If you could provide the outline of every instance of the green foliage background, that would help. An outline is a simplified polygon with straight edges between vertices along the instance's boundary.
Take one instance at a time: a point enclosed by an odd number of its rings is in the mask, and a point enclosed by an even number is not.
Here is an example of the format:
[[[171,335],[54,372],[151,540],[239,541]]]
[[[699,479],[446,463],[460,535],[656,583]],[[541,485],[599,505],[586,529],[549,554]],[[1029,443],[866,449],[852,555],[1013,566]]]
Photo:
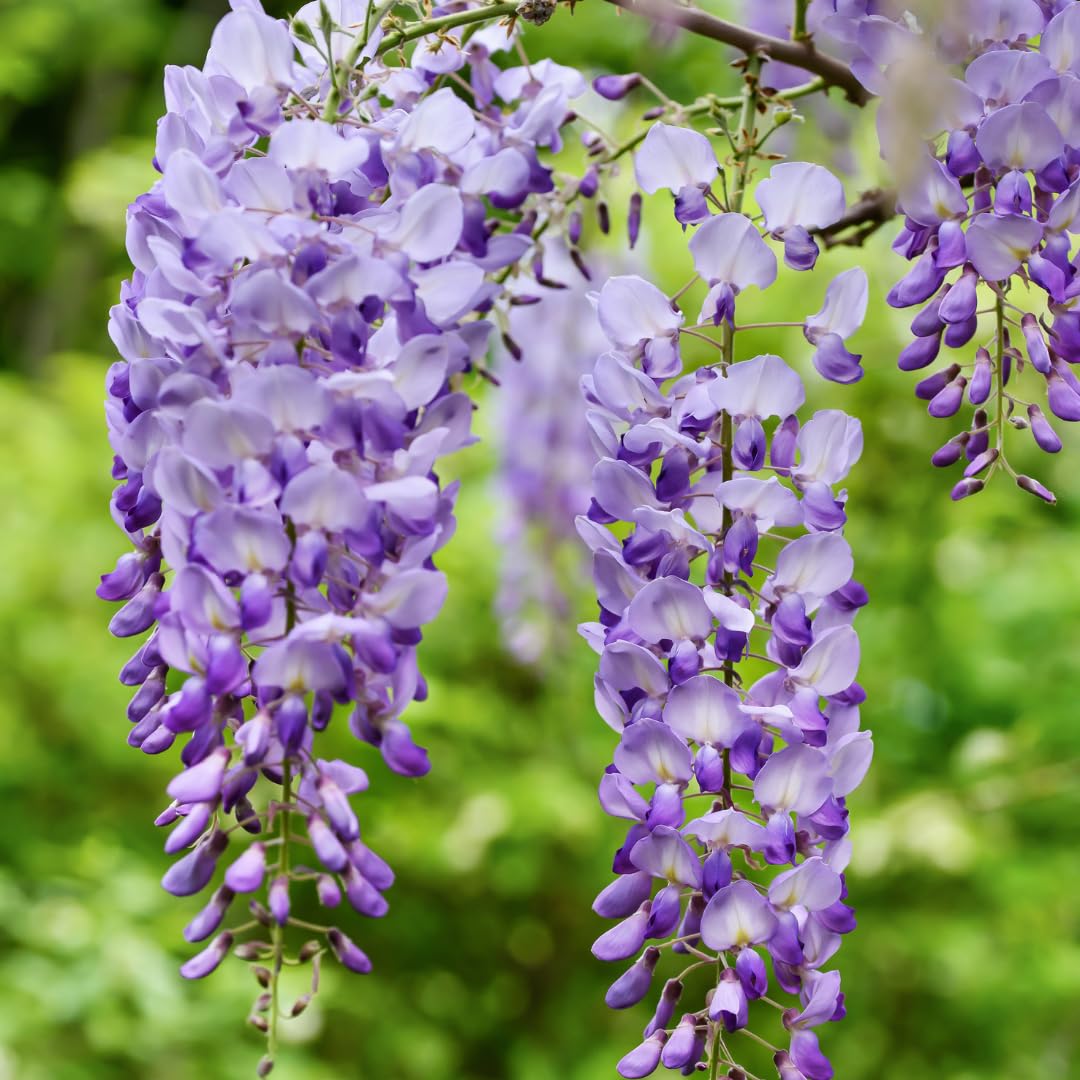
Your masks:
[[[125,695],[114,675],[130,649],[108,637],[93,585],[123,547],[107,512],[109,460],[99,402],[110,349],[103,323],[124,271],[123,206],[147,185],[164,62],[200,62],[222,0],[0,0],[0,806],[0,1080],[225,1080],[250,1075],[261,1042],[241,1021],[256,989],[238,963],[195,986],[179,980],[181,930],[195,906],[159,891],[165,860],[153,822],[176,757],[147,758],[126,746]],[[848,884],[862,924],[841,952],[850,1018],[824,1035],[845,1080],[1055,1080],[1080,1076],[1080,730],[1076,704],[1080,678],[1080,475],[1075,438],[1058,461],[1037,463],[1063,504],[1050,511],[1005,484],[956,507],[926,458],[945,435],[910,398],[910,382],[893,367],[905,322],[880,304],[857,340],[868,374],[856,388],[814,385],[815,404],[843,406],[863,417],[869,449],[851,484],[851,538],[874,603],[862,616],[866,724],[876,732],[876,767],[852,803],[856,855]],[[609,1014],[601,1000],[612,973],[587,952],[600,926],[589,910],[619,833],[595,805],[595,783],[613,739],[591,708],[591,653],[576,641],[537,672],[518,668],[503,650],[491,611],[497,551],[491,539],[490,452],[481,446],[459,456],[461,530],[444,556],[452,597],[423,648],[432,694],[411,716],[436,768],[422,784],[377,774],[364,806],[367,840],[399,869],[389,919],[356,928],[378,971],[365,980],[328,972],[319,1002],[291,1026],[276,1074],[292,1080],[601,1080],[637,1038],[644,1013]],[[723,50],[698,40],[659,49],[634,21],[590,0],[529,37],[531,51],[599,69],[648,70],[676,97],[734,85]],[[815,310],[824,284],[786,278],[758,307],[776,320]],[[879,298],[901,269],[883,237],[865,250],[827,258],[837,270],[862,259]],[[648,254],[674,286],[684,277],[681,241],[662,227]],[[866,117],[848,140],[866,164],[851,186],[872,184],[875,161]],[[808,348],[796,334],[755,343],[806,365]],[[364,758],[344,737],[340,752]]]

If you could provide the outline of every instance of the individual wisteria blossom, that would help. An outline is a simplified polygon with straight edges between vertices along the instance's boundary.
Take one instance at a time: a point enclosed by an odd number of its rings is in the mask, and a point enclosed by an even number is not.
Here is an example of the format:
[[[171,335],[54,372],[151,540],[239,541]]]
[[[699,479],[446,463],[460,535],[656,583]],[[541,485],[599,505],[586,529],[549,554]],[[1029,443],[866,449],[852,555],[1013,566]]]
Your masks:
[[[1080,210],[1080,186],[1077,181],[1080,103],[1080,9],[1074,4],[1039,4],[1029,0],[1005,4],[961,5],[962,15],[937,27],[881,18],[889,33],[857,35],[865,48],[867,79],[884,97],[879,120],[883,152],[900,176],[899,205],[906,218],[893,248],[915,264],[887,297],[895,308],[919,307],[911,325],[912,339],[898,358],[903,371],[933,369],[915,388],[933,418],[953,419],[967,402],[972,408],[971,421],[932,456],[935,466],[963,465],[963,474],[952,490],[954,500],[973,495],[1000,469],[1013,476],[1020,487],[1051,503],[1055,496],[1038,480],[1017,473],[1006,457],[1006,428],[1026,429],[1035,446],[1051,454],[1063,445],[1047,414],[1066,422],[1080,421],[1080,384],[1072,370],[1080,355],[1080,327],[1074,301],[1080,290],[1070,252]],[[907,88],[917,79],[936,88],[913,125]]]
[[[859,641],[851,622],[867,597],[853,575],[843,481],[863,450],[859,422],[834,408],[805,416],[803,379],[785,360],[775,355],[735,356],[735,342],[754,329],[735,318],[741,290],[768,288],[777,277],[777,254],[740,207],[757,143],[746,123],[721,199],[712,189],[707,158],[692,132],[644,140],[636,158],[636,175],[645,188],[672,190],[681,222],[690,184],[718,208],[689,234],[690,255],[709,292],[696,321],[643,277],[613,277],[598,293],[598,311],[610,344],[584,383],[595,449],[592,505],[577,525],[592,554],[600,618],[580,629],[599,657],[595,688],[596,709],[620,739],[598,791],[604,811],[628,825],[613,862],[614,880],[597,896],[594,911],[614,923],[592,946],[598,959],[626,965],[607,993],[608,1006],[627,1009],[652,995],[656,1005],[639,1044],[617,1064],[622,1077],[645,1077],[658,1068],[742,1077],[732,1035],[750,1029],[760,1008],[779,1007],[790,1041],[772,1050],[783,1080],[826,1080],[833,1075],[816,1030],[846,1013],[837,970],[828,970],[844,935],[856,925],[843,878],[850,855],[846,798],[862,779],[873,755],[870,733],[860,729]],[[812,232],[843,214],[843,189],[824,169],[798,162],[778,164],[754,191],[766,233],[783,243],[789,266],[809,268],[817,257]],[[850,270],[832,281],[822,311],[803,321],[813,360],[824,376],[843,383],[858,377],[858,359],[843,347],[866,313],[866,275]],[[702,333],[719,326],[720,361],[688,372],[680,354],[685,332]],[[752,106],[757,83],[751,70],[746,92]],[[781,991],[797,998],[788,1008],[775,1002]]]
[[[352,797],[369,786],[365,769],[320,750],[322,730],[343,723],[397,774],[422,777],[430,763],[403,718],[410,703],[427,695],[415,654],[423,631],[442,606],[448,588],[433,559],[453,533],[456,486],[438,482],[438,459],[470,443],[471,399],[460,389],[464,374],[482,367],[493,322],[485,316],[511,302],[502,279],[531,253],[539,215],[526,205],[551,193],[555,183],[538,153],[559,146],[571,98],[586,89],[581,75],[553,64],[496,68],[491,57],[509,46],[506,27],[492,26],[460,45],[447,37],[419,41],[408,66],[386,66],[379,56],[382,26],[363,41],[366,6],[348,1],[303,7],[291,27],[244,0],[217,25],[204,67],[168,69],[154,161],[161,178],[129,210],[127,244],[135,269],[110,317],[110,332],[122,359],[109,370],[107,416],[117,484],[111,512],[134,546],[101,581],[99,596],[123,603],[109,625],[118,637],[143,637],[120,679],[132,688],[130,745],[155,755],[180,742],[181,770],[168,787],[166,852],[176,857],[162,884],[177,897],[213,891],[184,934],[203,950],[180,969],[187,978],[204,978],[233,950],[252,963],[261,988],[250,1021],[271,1039],[260,1073],[270,1072],[279,1016],[300,1013],[310,998],[280,1002],[278,976],[284,963],[312,962],[312,993],[325,951],[358,974],[372,969],[352,930],[296,922],[292,907],[310,891],[328,911],[346,904],[361,916],[383,916],[394,872],[364,841]],[[460,72],[472,102],[439,81],[446,71]]]
[[[544,244],[541,263],[544,285],[525,279],[508,316],[509,348],[504,349],[498,371],[500,385],[487,396],[498,450],[495,495],[498,516],[499,586],[496,602],[508,649],[523,663],[538,664],[565,643],[566,622],[571,613],[571,595],[588,574],[580,559],[574,520],[589,507],[593,453],[578,384],[606,343],[587,293],[591,287],[561,242]]]

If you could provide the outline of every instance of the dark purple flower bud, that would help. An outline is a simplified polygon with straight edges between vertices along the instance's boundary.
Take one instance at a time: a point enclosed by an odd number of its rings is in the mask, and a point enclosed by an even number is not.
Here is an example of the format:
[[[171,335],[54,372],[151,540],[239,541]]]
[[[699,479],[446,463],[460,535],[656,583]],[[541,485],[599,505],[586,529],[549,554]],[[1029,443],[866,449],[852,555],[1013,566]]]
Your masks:
[[[154,672],[142,685],[132,697],[127,708],[127,716],[130,722],[137,723],[164,697],[165,689],[165,680],[163,674]]]
[[[348,847],[349,860],[377,889],[384,890],[393,885],[395,878],[394,872],[386,861],[357,839],[349,842]]]
[[[631,250],[635,247],[639,236],[642,220],[643,199],[640,193],[634,192],[630,198],[628,222],[628,236],[629,246]]]
[[[702,887],[704,896],[708,899],[721,889],[726,887],[732,881],[732,863],[730,855],[721,847],[709,853],[703,864],[702,872],[703,882]]]
[[[350,864],[346,868],[343,877],[346,895],[350,903],[358,913],[371,918],[380,918],[385,915],[389,907],[388,903],[375,887],[361,875],[354,865]]]
[[[327,938],[334,955],[343,966],[352,971],[359,974],[365,974],[370,973],[372,966],[368,956],[337,928],[331,928],[327,933]]]
[[[265,625],[271,618],[273,607],[273,590],[268,580],[263,574],[255,573],[248,575],[241,584],[240,595],[241,624],[243,629],[249,632]]]
[[[624,1056],[618,1063],[616,1067],[619,1076],[627,1080],[639,1080],[652,1074],[660,1064],[661,1052],[667,1037],[665,1031],[659,1030],[649,1036],[644,1042]]]
[[[920,399],[930,401],[948,384],[959,374],[961,369],[959,364],[953,364],[948,368],[937,372],[920,381],[915,388],[915,396]]]
[[[677,221],[684,226],[699,224],[707,220],[710,216],[709,206],[704,190],[698,185],[691,184],[683,187],[676,193],[675,199],[674,214]]]
[[[665,984],[653,1015],[643,1034],[646,1038],[658,1031],[663,1031],[668,1027],[682,993],[683,985],[679,979],[669,979]]]
[[[788,416],[774,431],[769,457],[770,463],[777,471],[783,474],[790,471],[795,462],[799,424],[798,419],[794,416]]]
[[[426,775],[430,770],[430,763],[425,749],[413,742],[409,729],[402,721],[393,720],[384,725],[379,748],[388,767],[400,775],[415,777]]]
[[[187,769],[172,780],[166,788],[168,794],[181,803],[192,803],[216,801],[219,797],[230,755],[228,748],[219,747],[201,761]]]
[[[231,933],[226,932],[219,935],[202,951],[181,966],[180,973],[185,979],[198,979],[206,977],[214,971],[228,954],[233,942],[233,937]]]
[[[832,933],[845,934],[854,930],[857,924],[854,910],[845,904],[840,899],[830,906],[815,913],[816,919]]]
[[[891,307],[904,308],[923,303],[936,293],[944,281],[946,272],[935,264],[932,256],[928,254],[922,256],[908,274],[896,284],[887,296],[887,302]]]
[[[697,944],[701,924],[701,920],[706,904],[705,898],[699,893],[693,893],[687,904],[685,914],[675,933],[676,938],[680,939],[672,945],[673,952],[683,954],[688,952],[690,946]]]
[[[709,1015],[712,1020],[721,1022],[726,1030],[730,1033],[746,1026],[748,1022],[748,1001],[746,992],[735,970],[730,967],[722,971],[709,1006]]]
[[[265,873],[265,848],[260,842],[250,846],[225,872],[225,884],[235,893],[243,893],[254,892],[261,887]]]
[[[958,179],[973,174],[982,162],[981,156],[976,148],[974,138],[965,130],[961,129],[950,132],[947,143],[946,156],[946,165],[952,175]]]
[[[956,484],[952,490],[951,497],[955,502],[977,494],[984,489],[985,485],[983,480],[975,478],[965,478]]]
[[[750,417],[739,422],[732,445],[732,457],[736,468],[748,471],[758,471],[763,465],[765,460],[766,444],[765,433],[760,421],[755,417]]]
[[[1047,375],[1051,369],[1051,362],[1046,343],[1036,318],[1032,313],[1026,313],[1021,320],[1021,326],[1027,349],[1028,356],[1033,367],[1043,375]]]
[[[990,354],[983,346],[977,350],[975,365],[968,389],[969,399],[973,405],[981,405],[990,397],[992,378],[992,371]]]
[[[593,79],[593,88],[600,96],[612,101],[620,100],[641,83],[641,76],[636,72],[623,75],[603,75]]]
[[[209,822],[214,803],[208,802],[203,802],[190,807],[185,815],[180,818],[180,822],[170,834],[164,846],[166,854],[174,854],[187,848],[201,837]]]
[[[160,572],[152,575],[137,593],[121,608],[112,617],[109,624],[109,631],[116,637],[127,637],[139,634],[150,628],[157,617],[156,606],[164,580]]]
[[[659,948],[649,947],[637,961],[610,986],[605,996],[605,1002],[611,1009],[623,1009],[633,1006],[643,999],[648,992],[654,971],[661,954]]]
[[[700,748],[694,758],[694,774],[699,786],[702,791],[719,793],[723,790],[725,781],[724,759],[720,751],[715,746],[707,745]]]
[[[270,911],[274,919],[278,924],[283,926],[288,920],[290,911],[290,903],[288,879],[285,875],[276,875],[271,882],[268,893],[268,899]]]
[[[610,231],[610,215],[608,206],[606,202],[602,200],[596,204],[598,226],[601,232],[606,236]]]
[[[592,905],[593,911],[604,918],[621,919],[633,914],[650,896],[652,885],[652,876],[642,870],[619,876],[598,894]]]
[[[768,988],[768,978],[764,961],[760,954],[753,949],[746,948],[740,950],[736,959],[735,971],[741,982],[746,996],[751,1000],[755,1000],[764,995]]]
[[[307,705],[303,697],[298,694],[288,694],[277,704],[273,714],[274,723],[278,737],[287,753],[292,755],[299,748],[307,731],[308,717]]]
[[[210,719],[213,702],[203,678],[193,675],[186,680],[179,692],[171,696],[164,708],[163,720],[165,725],[171,732],[178,733],[195,730],[203,726]]]
[[[1055,494],[1038,481],[1026,475],[1017,475],[1016,482],[1021,489],[1038,497],[1051,505],[1055,505],[1057,501]]]
[[[1015,170],[1010,170],[996,184],[994,208],[996,213],[1005,215],[1010,214],[1029,215],[1032,208],[1032,195],[1030,183],[1025,173]]]
[[[912,334],[917,337],[925,337],[938,336],[944,328],[944,323],[939,314],[939,309],[944,298],[947,294],[947,286],[945,291],[934,299],[914,317],[910,327]]]
[[[209,640],[207,647],[206,686],[211,694],[225,694],[234,692],[247,677],[247,662],[239,645],[232,637],[226,634],[215,634]]]
[[[932,257],[935,267],[942,271],[947,271],[963,264],[967,259],[966,239],[960,222],[951,220],[942,223],[937,232],[938,247],[932,253]]]
[[[101,576],[100,583],[96,591],[98,597],[107,601],[127,600],[135,596],[144,583],[145,577],[146,560],[141,554],[130,552],[120,556],[113,571]]]
[[[298,584],[310,587],[318,585],[325,574],[328,557],[327,539],[321,531],[308,531],[297,539],[290,566],[291,575]]]
[[[599,173],[595,166],[589,166],[578,185],[578,191],[584,197],[590,199],[595,196],[599,188]]]
[[[792,1032],[791,1043],[791,1058],[796,1066],[808,1080],[831,1080],[834,1074],[832,1066],[820,1050],[817,1037],[811,1030],[800,1029]]]
[[[699,1041],[697,1035],[697,1017],[693,1014],[685,1014],[661,1050],[661,1061],[667,1069],[681,1069],[694,1064],[700,1055]]]
[[[978,329],[978,318],[975,314],[968,319],[948,326],[944,334],[943,341],[947,347],[957,349],[961,348],[969,342],[975,335]]]
[[[757,552],[759,536],[756,524],[751,517],[739,513],[725,535],[723,543],[724,569],[730,573],[739,571],[749,576],[753,575],[753,562]]]
[[[228,840],[224,833],[215,832],[212,836],[171,866],[163,877],[162,886],[169,892],[177,896],[192,895],[202,890],[213,876],[218,859],[227,846]]]
[[[188,924],[183,933],[186,940],[191,943],[196,943],[205,939],[216,930],[224,918],[234,897],[234,893],[228,887],[223,885],[216,890],[207,904],[197,916]]]
[[[995,446],[994,448],[989,448],[982,453],[973,458],[964,470],[964,476],[969,478],[977,475],[983,471],[999,458],[999,452]]]
[[[965,322],[973,316],[977,307],[977,294],[978,274],[971,268],[967,268],[958,280],[943,297],[938,309],[941,320],[949,324]]]
[[[642,947],[645,941],[651,906],[647,900],[637,911],[603,934],[594,942],[591,950],[594,956],[603,961],[610,962],[627,959],[636,954]]]
[[[1056,453],[1060,451],[1063,445],[1061,440],[1047,420],[1040,407],[1035,404],[1030,404],[1027,410],[1032,434],[1038,446],[1047,453]]]
[[[959,376],[938,392],[930,402],[928,408],[929,415],[936,418],[946,418],[954,415],[959,409],[963,402],[967,381],[965,377]]]
[[[328,775],[322,773],[316,783],[316,788],[324,809],[331,825],[338,836],[346,840],[353,840],[359,838],[359,824],[344,792]],[[322,860],[323,854],[319,850],[315,837],[310,836]],[[309,835],[311,835],[310,826],[313,819],[309,819]],[[327,863],[328,869],[337,869]]]
[[[1054,368],[1047,377],[1047,399],[1050,410],[1060,419],[1070,422],[1080,421],[1080,396],[1058,370]]]
[[[333,877],[327,874],[319,874],[316,880],[316,889],[319,903],[326,907],[333,908],[341,904],[342,894],[337,882]]]
[[[680,886],[676,884],[669,884],[659,891],[653,899],[646,929],[646,938],[664,939],[670,936],[679,922],[681,915],[681,905]]]
[[[940,336],[929,336],[915,339],[902,350],[898,358],[898,366],[900,370],[907,371],[918,370],[927,366],[935,360],[940,350],[941,342]]]
[[[813,642],[813,633],[803,597],[796,593],[787,593],[774,610],[771,620],[773,631],[779,641],[802,648],[808,647]]]
[[[583,232],[583,216],[580,211],[576,210],[571,213],[568,220],[567,231],[567,236],[571,245],[576,246],[580,243]]]

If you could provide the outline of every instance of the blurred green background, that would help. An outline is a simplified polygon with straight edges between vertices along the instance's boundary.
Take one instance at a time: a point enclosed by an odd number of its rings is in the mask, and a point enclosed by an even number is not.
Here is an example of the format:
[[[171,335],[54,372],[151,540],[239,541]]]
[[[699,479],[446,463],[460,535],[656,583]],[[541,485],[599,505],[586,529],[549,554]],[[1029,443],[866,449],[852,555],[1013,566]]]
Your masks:
[[[194,986],[177,977],[182,929],[197,903],[169,898],[157,885],[166,863],[153,822],[176,757],[147,758],[126,746],[125,694],[114,676],[130,648],[109,638],[93,585],[124,546],[107,513],[109,459],[101,417],[102,375],[111,358],[104,317],[126,271],[123,206],[148,185],[163,63],[201,62],[220,0],[0,0],[0,747],[0,1080],[221,1080],[250,1075],[262,1040],[242,1022],[255,987],[239,963]],[[867,453],[850,483],[851,537],[873,604],[859,617],[876,766],[853,802],[855,857],[848,884],[861,921],[840,954],[850,1018],[822,1035],[845,1080],[1001,1080],[1080,1077],[1080,731],[1076,702],[1080,679],[1080,475],[1075,438],[1057,462],[1018,448],[1015,456],[1056,489],[1063,505],[1051,510],[1002,483],[956,507],[926,458],[950,432],[927,418],[893,364],[905,321],[879,304],[857,341],[868,376],[854,389],[812,383],[814,403],[855,410],[867,429]],[[613,738],[591,709],[592,654],[579,642],[535,671],[514,665],[490,611],[495,588],[489,451],[479,446],[459,456],[461,530],[442,560],[453,582],[450,600],[421,655],[433,692],[411,717],[436,766],[419,784],[377,770],[362,807],[368,841],[399,870],[388,919],[354,928],[378,972],[363,980],[328,969],[319,1000],[287,1032],[276,1075],[291,1080],[600,1080],[636,1041],[647,1010],[610,1014],[601,997],[614,972],[590,958],[589,944],[603,926],[590,912],[621,830],[598,810],[594,790]],[[690,39],[660,50],[638,23],[590,1],[529,36],[531,51],[599,69],[646,69],[678,98],[734,85],[721,49]],[[816,310],[827,273],[778,285],[756,309],[774,320]],[[882,235],[867,250],[828,256],[835,270],[863,261],[879,298],[901,269]],[[663,230],[649,251],[663,280],[681,284],[686,259],[678,234]],[[864,117],[849,141],[868,171],[850,186],[873,183],[872,131]],[[805,367],[809,349],[797,335],[755,342]],[[341,738],[340,753],[365,754]]]

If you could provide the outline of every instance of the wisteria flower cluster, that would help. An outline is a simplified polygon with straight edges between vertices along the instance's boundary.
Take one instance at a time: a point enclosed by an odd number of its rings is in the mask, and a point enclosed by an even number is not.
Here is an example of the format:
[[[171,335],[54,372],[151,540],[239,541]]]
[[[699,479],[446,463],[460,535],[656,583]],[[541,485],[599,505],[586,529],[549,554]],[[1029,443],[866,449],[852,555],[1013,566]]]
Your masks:
[[[508,317],[510,339],[518,356],[503,349],[498,391],[493,394],[492,412],[498,450],[496,495],[499,517],[496,537],[500,545],[500,579],[496,605],[509,651],[522,663],[537,664],[561,648],[571,610],[570,589],[581,578],[574,519],[588,508],[591,495],[591,445],[578,385],[606,344],[588,296],[589,284],[561,243],[544,246],[543,272],[546,285],[527,282],[531,294],[521,296]]]
[[[120,677],[131,688],[129,743],[152,755],[182,746],[159,825],[169,828],[164,888],[181,897],[211,892],[184,932],[199,950],[180,969],[188,979],[209,975],[231,951],[250,963],[260,987],[249,1020],[269,1037],[259,1076],[273,1070],[279,1020],[307,1007],[327,953],[358,974],[373,967],[346,919],[309,914],[347,904],[362,917],[383,916],[394,871],[363,841],[354,798],[369,786],[363,758],[330,757],[322,731],[342,723],[395,773],[420,778],[430,765],[405,716],[427,693],[416,650],[448,591],[435,559],[454,533],[457,486],[439,480],[445,456],[473,442],[471,386],[493,383],[504,574],[499,603],[511,649],[530,662],[544,658],[571,606],[551,556],[575,529],[589,554],[600,617],[580,629],[598,656],[595,705],[619,740],[599,786],[602,808],[628,827],[594,911],[612,922],[592,950],[600,960],[629,963],[606,994],[613,1009],[641,1003],[665,971],[643,1039],[617,1065],[627,1079],[664,1068],[746,1080],[735,1039],[765,1044],[782,1080],[830,1080],[818,1029],[846,1015],[835,954],[856,920],[847,900],[848,800],[872,761],[871,732],[861,729],[857,612],[867,601],[848,542],[846,478],[863,450],[860,423],[836,407],[807,414],[803,368],[844,386],[865,374],[849,343],[866,316],[870,288],[858,267],[831,276],[820,311],[748,323],[742,294],[821,266],[825,247],[861,241],[899,210],[904,220],[894,248],[915,265],[887,296],[893,308],[917,308],[900,368],[921,371],[955,351],[916,387],[933,417],[954,418],[968,401],[973,420],[933,455],[935,466],[964,465],[953,498],[975,495],[999,469],[1045,501],[1053,494],[1006,459],[1005,428],[1027,429],[1044,452],[1062,449],[1048,416],[1080,421],[1080,285],[1070,239],[1080,228],[1080,6],[1070,0],[981,0],[914,11],[899,0],[796,0],[747,6],[748,29],[669,0],[611,0],[617,6],[738,48],[742,93],[677,103],[641,73],[585,75],[548,59],[529,61],[517,30],[552,18],[556,1],[370,4],[367,0],[314,0],[287,23],[267,16],[258,0],[231,0],[202,68],[168,68],[154,163],[161,178],[129,208],[127,243],[134,269],[109,322],[120,359],[107,374],[107,423],[114,456],[112,515],[132,544],[97,590],[118,603],[110,630],[141,641]],[[841,182],[824,166],[762,149],[803,99],[835,86],[858,106],[879,95],[879,146],[897,189],[848,202]],[[675,296],[581,247],[590,234],[612,231],[612,178],[634,154],[625,225],[633,248],[646,202],[670,201],[696,274]],[[633,99],[646,92],[657,102],[624,142],[587,117],[587,101]],[[801,327],[805,357],[754,353],[746,335],[771,326]],[[311,991],[285,1005],[279,979],[283,967],[310,965]],[[695,367],[686,342],[714,360]],[[568,129],[583,131],[560,161]]]
[[[379,56],[388,41],[381,26],[362,38],[366,6],[344,0],[330,8],[310,3],[289,28],[250,2],[237,4],[216,28],[204,68],[169,68],[155,160],[162,178],[130,208],[127,243],[135,270],[111,316],[110,333],[123,359],[109,370],[107,416],[114,458],[113,516],[134,545],[99,586],[100,597],[124,602],[109,626],[121,638],[150,633],[120,675],[132,688],[129,743],[152,755],[185,743],[159,826],[172,826],[164,849],[179,857],[162,882],[177,897],[201,893],[225,869],[213,895],[184,931],[188,942],[208,944],[181,968],[187,978],[205,977],[233,950],[252,963],[261,987],[251,1021],[274,1039],[279,1014],[278,975],[283,963],[314,961],[312,993],[325,950],[354,972],[370,971],[370,960],[342,929],[296,918],[299,895],[311,890],[327,910],[346,900],[359,915],[381,917],[394,873],[364,842],[351,797],[369,785],[363,768],[319,753],[319,735],[337,715],[398,774],[421,777],[430,765],[402,718],[407,706],[427,693],[415,656],[423,628],[441,608],[447,585],[432,559],[453,533],[455,488],[439,484],[438,459],[470,442],[471,399],[459,389],[464,374],[482,366],[496,306],[510,303],[498,279],[533,247],[525,200],[554,186],[538,150],[558,145],[570,96],[585,83],[557,66],[496,68],[490,56],[508,44],[507,28],[494,25],[463,44],[436,37],[419,42],[409,66],[386,66]],[[464,71],[472,102],[437,84],[443,75]],[[340,61],[349,54],[364,74],[343,80]]]
[[[859,728],[858,640],[851,621],[866,600],[844,535],[846,495],[836,490],[862,451],[861,427],[843,412],[828,409],[801,420],[805,394],[800,375],[777,355],[734,360],[737,296],[748,287],[768,288],[777,276],[777,257],[750,218],[738,211],[755,142],[748,131],[727,208],[715,215],[708,208],[719,166],[709,141],[695,130],[657,125],[636,157],[636,173],[645,190],[672,189],[677,213],[699,199],[707,206],[688,243],[696,271],[710,288],[695,324],[654,285],[637,276],[611,278],[598,295],[599,316],[611,345],[584,383],[597,452],[591,510],[578,524],[592,555],[601,619],[581,629],[600,657],[596,686],[597,710],[621,738],[599,788],[605,812],[631,823],[612,865],[617,878],[595,899],[594,911],[618,922],[595,941],[593,953],[605,962],[633,961],[608,989],[607,1004],[624,1009],[646,998],[666,948],[682,961],[663,985],[642,1042],[618,1063],[622,1077],[646,1077],[660,1065],[689,1074],[703,1062],[738,1069],[725,1036],[749,1031],[751,1002],[763,1000],[781,1009],[791,1043],[772,1049],[783,1080],[825,1080],[833,1074],[814,1029],[845,1014],[839,972],[825,970],[854,921],[843,878],[850,851],[845,799],[865,775],[872,753],[870,733]],[[820,165],[781,163],[755,189],[765,231],[782,242],[785,260],[794,269],[812,268],[818,252],[811,231],[843,215],[843,190]],[[834,380],[852,382],[862,371],[843,342],[860,324],[866,303],[866,275],[854,269],[833,280],[823,310],[804,322],[818,370]],[[684,373],[680,354],[683,334],[721,329],[721,362]],[[770,998],[766,955],[780,989],[799,996],[798,1006],[785,1009]],[[622,541],[604,526],[617,522],[629,527]]]
[[[1080,8],[1075,4],[1019,3],[978,5],[942,26],[926,28],[884,18],[854,20],[851,37],[863,46],[865,78],[884,97],[879,120],[883,153],[899,172],[899,202],[906,219],[893,247],[915,265],[890,293],[887,301],[896,308],[920,307],[911,324],[912,340],[898,358],[902,370],[928,369],[949,349],[959,353],[921,380],[915,390],[934,418],[956,417],[966,399],[974,411],[970,425],[943,445],[933,456],[935,466],[964,465],[963,476],[952,489],[954,500],[977,494],[999,469],[1011,474],[1021,488],[1051,503],[1055,496],[1038,480],[1016,472],[1006,457],[1006,427],[1027,430],[1040,450],[1057,454],[1063,443],[1043,410],[1066,422],[1080,421],[1080,382],[1071,368],[1080,358],[1080,318],[1074,308],[1080,289],[1070,251],[1080,212],[1078,169],[1080,86]],[[915,131],[904,91],[916,79],[933,86],[932,105],[919,114]],[[959,78],[944,66],[955,59],[965,61]],[[1034,374],[1018,387],[1026,368]]]

